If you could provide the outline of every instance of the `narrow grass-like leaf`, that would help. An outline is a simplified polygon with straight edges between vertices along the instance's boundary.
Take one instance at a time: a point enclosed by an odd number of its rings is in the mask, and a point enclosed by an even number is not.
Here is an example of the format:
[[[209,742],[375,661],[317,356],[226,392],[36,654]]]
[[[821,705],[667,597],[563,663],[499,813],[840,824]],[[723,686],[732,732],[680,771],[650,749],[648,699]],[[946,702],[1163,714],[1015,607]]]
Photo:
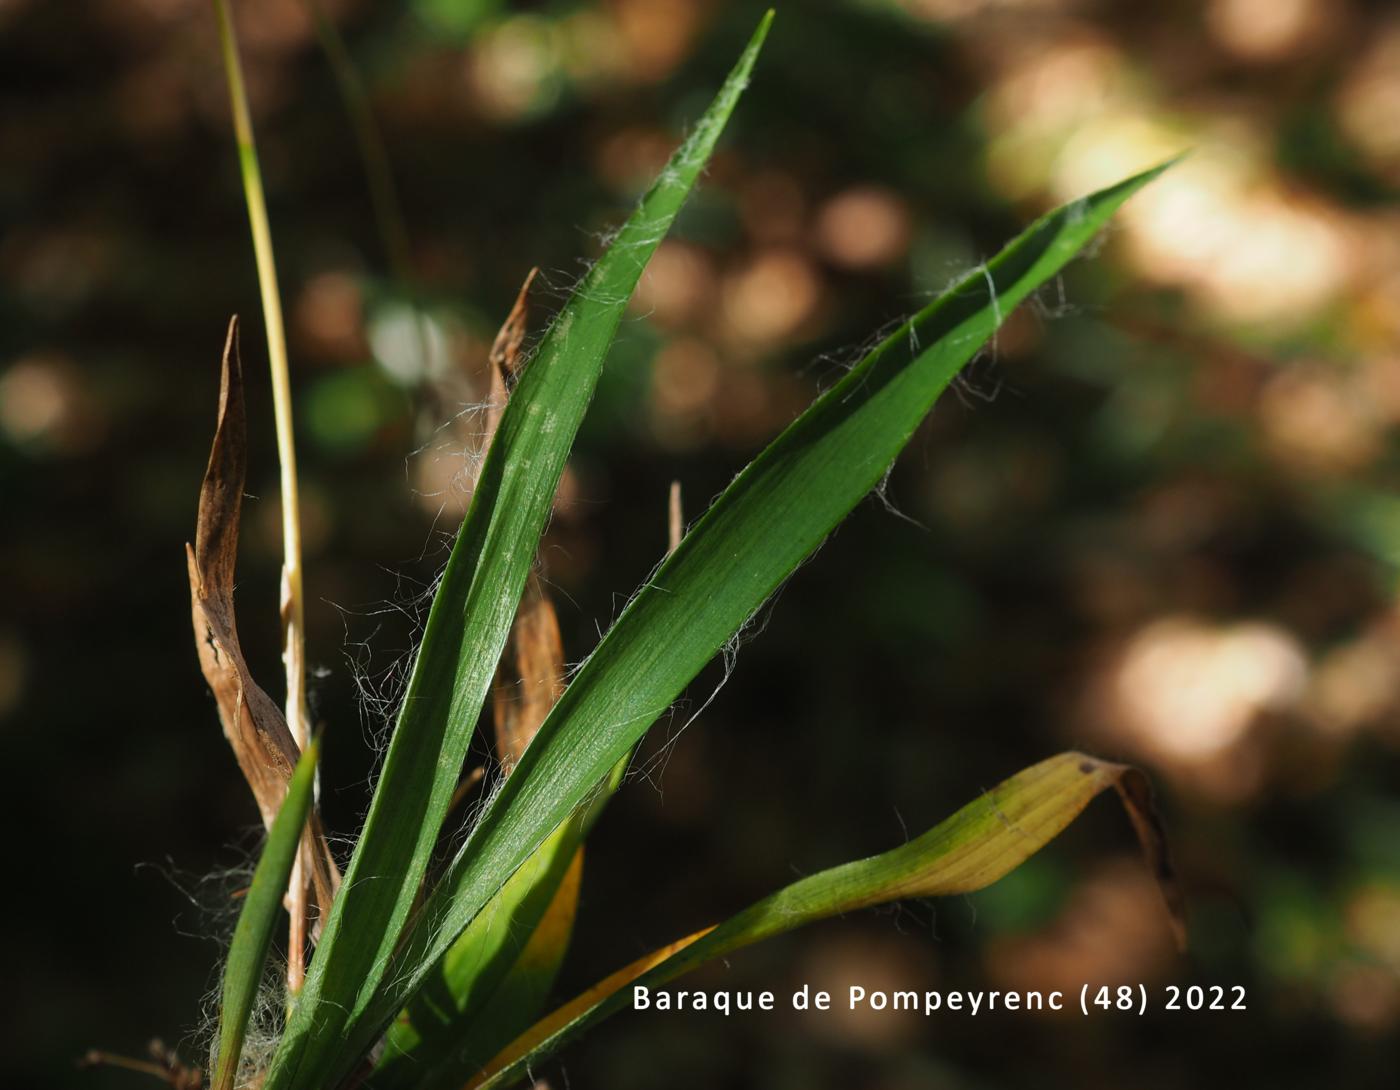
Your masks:
[[[583,812],[559,828],[512,877],[458,939],[390,1028],[377,1062],[373,1084],[379,1089],[455,1087],[540,1013],[530,998],[538,991],[542,965],[561,963],[572,928],[582,861],[580,849],[589,815]],[[516,616],[509,645],[493,684],[492,701],[497,756],[507,776],[562,692],[565,667],[562,641],[554,608],[540,579],[532,573]]]
[[[602,806],[589,807],[584,824],[572,818],[550,836],[458,938],[388,1032],[371,1084],[377,1090],[446,1090],[459,1086],[537,1017],[563,959],[572,932],[582,868],[582,838]],[[562,692],[563,652],[557,621],[542,586],[532,577],[518,612],[513,633],[515,674],[502,669],[493,692],[497,751],[504,767],[513,767]],[[668,554],[677,548],[683,533],[680,482],[672,482],[667,505]],[[498,339],[518,343],[520,300]],[[628,757],[615,768],[609,792],[619,784]],[[568,860],[573,860],[562,874],[560,864]]]
[[[460,1085],[537,1017],[562,963],[572,931],[582,870],[582,840],[589,826],[572,819],[556,830],[511,878],[483,912],[476,917],[438,963],[438,972],[421,986],[409,1008],[389,1032],[372,1085],[379,1090],[393,1090],[411,1081],[415,1090],[450,1090]],[[513,766],[561,693],[552,690],[546,698],[503,699],[498,677],[496,696],[498,753]],[[530,637],[529,588],[516,621],[517,661],[523,677],[542,673],[531,664],[552,641]],[[680,483],[673,480],[668,501],[668,554],[678,547],[683,531]],[[587,810],[587,822],[595,820],[609,794],[619,785],[631,752],[616,765],[608,787]],[[561,859],[575,839],[580,843],[565,874],[547,861]],[[426,995],[454,996],[459,1002],[449,1008],[423,1002]],[[552,609],[543,626],[561,655]],[[542,894],[554,891],[543,914],[536,918]],[[562,657],[547,662],[562,674]],[[515,957],[504,975],[496,967]],[[420,1031],[425,1023],[432,1026],[431,1035]],[[490,946],[492,961],[482,956]]]
[[[1115,786],[1127,807],[1167,901],[1171,924],[1179,942],[1184,942],[1179,900],[1145,778],[1138,770],[1069,751],[1039,763],[1006,780],[918,838],[881,855],[832,868],[785,887],[718,926],[687,937],[624,967],[538,1023],[495,1057],[468,1089],[505,1087],[555,1051],[573,1035],[630,1004],[633,994],[628,985],[655,988],[702,964],[740,948],[824,918],[895,900],[965,893],[984,888],[1011,871],[1060,833],[1102,790]]]
[[[268,1073],[265,1090],[329,1086],[345,1075],[397,1011],[407,993],[394,987],[395,1004],[371,1024],[364,1015],[384,978],[439,835],[474,728],[501,653],[570,447],[593,391],[608,348],[643,269],[695,183],[745,86],[772,16],[766,17],[713,104],[549,329],[506,408],[434,601],[364,828],[287,1029]],[[516,868],[511,867],[482,898],[483,906]]]
[[[380,1090],[425,1090],[425,1082],[455,1087],[539,1015],[539,1006],[526,1006],[539,977],[539,963],[561,963],[572,928],[582,861],[578,846],[584,833],[582,824],[567,821],[519,869],[457,940],[390,1028],[376,1061],[373,1083]],[[538,572],[530,574],[491,690],[496,755],[503,775],[508,775],[563,690],[566,665],[561,632],[551,599]],[[529,290],[539,270],[531,269],[488,354],[489,398],[480,450],[488,449],[523,363],[521,351],[528,328]],[[533,949],[529,959],[522,954],[528,941]],[[535,935],[547,915],[550,925]],[[551,940],[560,945],[543,950]]]
[[[657,571],[646,581],[572,681],[428,902],[420,924],[359,1033],[386,1023],[505,880],[602,780],[696,675],[882,476],[941,392],[1017,304],[1060,270],[1095,236],[1122,203],[1159,173],[1164,165],[1065,206],[1040,219],[985,266],[977,269],[892,334],[819,399],[736,478]]]
[[[214,0],[246,205],[248,212],[268,346],[278,453],[283,539],[282,593],[283,651],[286,681],[285,719],[298,746],[304,746],[310,738],[310,720],[306,702],[305,619],[300,506],[287,346],[272,239],[256,145],[235,30],[227,0]],[[301,854],[288,892],[289,932],[288,989],[295,996],[303,980],[309,904],[306,872],[317,865],[310,850]],[[319,908],[325,913],[324,897]]]
[[[275,929],[312,800],[318,745],[314,740],[304,749],[289,783],[286,796],[272,826],[236,924],[223,979],[213,1090],[232,1090],[236,1080],[247,1026]]]

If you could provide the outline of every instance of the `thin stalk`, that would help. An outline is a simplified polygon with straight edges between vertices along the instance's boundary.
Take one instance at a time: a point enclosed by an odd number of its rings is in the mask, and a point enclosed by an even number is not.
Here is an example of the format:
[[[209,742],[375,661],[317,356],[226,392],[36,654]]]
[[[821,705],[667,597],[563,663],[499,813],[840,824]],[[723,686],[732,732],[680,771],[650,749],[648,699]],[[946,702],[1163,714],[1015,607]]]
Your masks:
[[[348,116],[365,172],[373,213],[391,271],[406,289],[413,282],[408,233],[390,161],[364,85],[344,40],[334,22],[326,16],[318,0],[309,0],[309,6],[317,27],[318,36]]]
[[[406,221],[388,153],[365,86],[344,39],[334,21],[326,16],[318,0],[307,0],[320,40],[349,121],[364,170],[374,218],[391,274],[414,316],[413,326],[422,375],[428,376],[431,372],[426,311],[422,307],[412,266],[411,249]]]
[[[286,339],[268,216],[247,96],[233,23],[226,0],[213,0],[227,78],[242,181],[249,216],[267,338],[279,459],[283,545],[281,604],[283,632],[283,657],[286,674],[286,718],[296,744],[304,750],[310,737],[305,693],[304,602],[298,484]],[[307,934],[306,843],[304,839],[290,878],[287,901],[290,918],[287,983],[293,997],[300,991],[305,976],[304,956]]]
[[[168,1066],[151,1061],[132,1058],[117,1054],[90,1049],[79,1062],[80,1068],[112,1067],[136,1073],[149,1075],[163,1082],[173,1085],[172,1072]]]

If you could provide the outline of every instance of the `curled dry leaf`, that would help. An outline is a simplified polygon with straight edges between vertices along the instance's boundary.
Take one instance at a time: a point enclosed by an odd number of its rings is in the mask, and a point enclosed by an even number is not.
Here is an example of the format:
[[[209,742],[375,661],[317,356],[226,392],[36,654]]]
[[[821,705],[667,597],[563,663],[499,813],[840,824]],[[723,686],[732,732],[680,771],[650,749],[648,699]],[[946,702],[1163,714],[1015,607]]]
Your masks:
[[[527,274],[508,315],[498,331],[488,354],[488,392],[483,432],[479,439],[482,452],[489,448],[509,397],[509,392],[523,367],[521,351],[528,328],[528,298],[530,289],[538,273],[538,267],[532,267]]]
[[[489,354],[489,359],[493,369],[505,380],[512,381],[517,377],[522,365],[520,353],[528,327],[528,298],[531,287],[538,274],[538,267],[532,267],[528,272],[510,312],[496,336]]]
[[[1151,782],[1147,775],[1136,767],[1095,761],[1113,770],[1113,785],[1132,823],[1147,865],[1156,881],[1166,908],[1170,927],[1178,950],[1184,952],[1188,945],[1186,900],[1172,861],[1164,823],[1156,806]]]
[[[236,317],[230,321],[223,357],[217,425],[199,500],[195,544],[186,546],[195,641],[203,675],[214,695],[223,729],[268,829],[278,813],[300,753],[278,705],[251,677],[238,640],[233,594],[242,497],[246,474],[246,419]],[[331,902],[339,882],[339,872],[329,850],[318,818],[314,814],[309,825],[312,885],[316,903],[323,911]]]

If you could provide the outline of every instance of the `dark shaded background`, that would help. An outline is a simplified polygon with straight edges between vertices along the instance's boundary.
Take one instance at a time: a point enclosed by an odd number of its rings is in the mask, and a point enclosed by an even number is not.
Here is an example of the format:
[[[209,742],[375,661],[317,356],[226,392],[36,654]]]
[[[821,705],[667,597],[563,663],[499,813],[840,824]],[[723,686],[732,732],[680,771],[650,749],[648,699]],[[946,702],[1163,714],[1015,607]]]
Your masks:
[[[590,845],[579,925],[560,996],[800,874],[899,842],[1023,765],[1070,745],[1143,764],[1158,782],[1193,909],[1193,953],[1176,957],[1123,816],[1101,801],[1051,849],[983,895],[837,920],[734,957],[702,982],[727,987],[1043,988],[1132,982],[1246,985],[1248,1013],[1093,1017],[623,1016],[545,1072],[554,1087],[1365,1087],[1391,1084],[1400,1018],[1400,630],[1394,610],[1400,474],[1400,27],[1391,4],[1333,0],[906,0],[784,4],[757,76],[705,184],[650,269],[591,413],[546,550],[571,658],[580,659],[663,548],[666,485],[680,478],[692,514],[880,328],[975,264],[1042,209],[1190,145],[1194,156],[1129,207],[1101,250],[1017,315],[909,448],[881,504],[870,500],[787,587],[721,693],[670,747],[688,713],[654,731],[647,776],[617,798]],[[3,1060],[12,1086],[137,1087],[139,1076],[71,1069],[89,1045],[136,1053],[157,1033],[194,1056],[237,875],[257,841],[255,813],[224,743],[192,652],[183,555],[212,425],[224,322],[243,313],[255,448],[239,591],[243,642],[264,685],[278,690],[276,472],[255,283],[210,10],[202,0],[0,3],[0,573],[0,710],[9,821]],[[329,2],[387,146],[408,235],[398,270],[374,215],[355,133],[306,5],[288,0],[237,2],[289,317],[304,483],[316,711],[328,726],[326,816],[347,835],[364,805],[373,736],[457,515],[471,377],[530,264],[546,269],[535,330],[723,76],[761,10],[739,0]],[[431,317],[429,367],[411,338],[413,305]],[[692,711],[720,677],[693,686]]]

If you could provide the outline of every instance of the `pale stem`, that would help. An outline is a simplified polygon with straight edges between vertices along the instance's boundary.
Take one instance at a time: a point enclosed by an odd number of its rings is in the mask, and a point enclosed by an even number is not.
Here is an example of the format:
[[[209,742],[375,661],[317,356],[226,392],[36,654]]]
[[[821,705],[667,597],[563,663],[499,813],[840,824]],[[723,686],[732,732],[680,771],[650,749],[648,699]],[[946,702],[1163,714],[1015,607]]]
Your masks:
[[[286,339],[269,223],[248,102],[233,24],[226,0],[213,0],[218,22],[224,65],[226,71],[243,185],[248,211],[267,337],[279,458],[283,546],[282,596],[283,656],[286,674],[286,719],[297,746],[304,749],[310,739],[305,696],[304,605],[298,489]],[[293,996],[300,990],[304,977],[307,913],[306,858],[308,845],[305,836],[291,875],[288,893],[290,921],[287,982]]]
[[[679,480],[673,480],[670,486],[668,502],[668,542],[667,555],[673,554],[678,547],[684,534],[684,521],[683,517],[681,484]]]

